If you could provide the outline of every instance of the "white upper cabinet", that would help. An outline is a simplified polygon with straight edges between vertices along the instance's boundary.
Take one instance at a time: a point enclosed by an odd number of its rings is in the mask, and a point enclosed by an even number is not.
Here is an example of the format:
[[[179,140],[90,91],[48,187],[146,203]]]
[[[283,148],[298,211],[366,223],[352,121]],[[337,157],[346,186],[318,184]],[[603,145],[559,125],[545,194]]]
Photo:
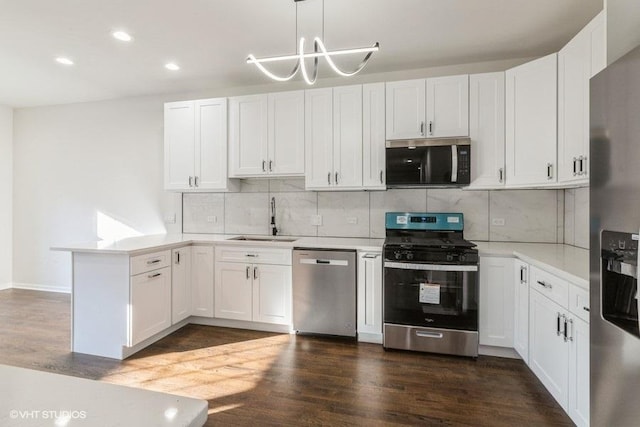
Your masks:
[[[589,120],[589,79],[604,68],[606,63],[605,28],[604,12],[601,12],[568,43],[558,54],[558,155],[559,181],[563,183],[582,184],[588,184]]]
[[[374,83],[362,85],[363,105],[363,186],[366,189],[386,189],[386,185],[385,130],[385,87],[384,83]]]
[[[307,189],[323,189],[329,187],[332,182],[333,160],[333,90],[329,88],[307,90],[305,94],[305,184]]]
[[[469,76],[467,75],[433,78],[426,79],[427,121],[427,137],[432,138],[467,136],[469,135]]]
[[[304,173],[304,117],[305,113],[304,102],[304,91],[293,91],[289,92],[273,93],[268,95],[268,163],[267,168],[269,173],[281,176],[288,175],[300,175]]]
[[[557,54],[554,53],[506,71],[506,183],[508,187],[547,186],[556,184],[557,176],[556,152],[557,148]]]
[[[425,121],[426,117],[426,81],[422,79],[393,82],[386,83],[386,140],[423,138],[426,137]]]
[[[227,180],[227,102],[225,98],[166,103],[164,109],[165,120],[164,135],[164,165],[165,189],[180,191],[211,191],[220,190],[225,191],[235,188],[234,182]]]
[[[304,91],[294,91],[230,98],[230,130],[229,147],[230,175],[234,177],[288,176],[302,175],[304,171]]]
[[[470,75],[469,80],[470,91],[469,114],[469,134],[472,146],[471,153],[472,161],[471,170],[472,178],[470,188],[500,188],[505,186],[505,76],[504,72]]]
[[[362,85],[337,87],[333,89],[333,131],[334,135],[333,142],[333,186],[343,188],[362,188],[362,180],[363,160],[362,153],[363,127],[362,122]]]
[[[434,78],[392,82],[386,84],[386,140],[426,138],[433,138],[469,136],[469,75],[460,75]]]
[[[363,136],[362,89],[360,85],[321,89],[306,90],[305,101],[305,116],[306,188],[312,190],[338,190],[361,189],[363,181],[363,161],[362,152]]]
[[[230,98],[229,103],[230,114],[229,119],[229,144],[230,176],[235,177],[260,176],[266,174],[268,165],[267,142],[268,116],[268,95],[251,95],[246,96]]]

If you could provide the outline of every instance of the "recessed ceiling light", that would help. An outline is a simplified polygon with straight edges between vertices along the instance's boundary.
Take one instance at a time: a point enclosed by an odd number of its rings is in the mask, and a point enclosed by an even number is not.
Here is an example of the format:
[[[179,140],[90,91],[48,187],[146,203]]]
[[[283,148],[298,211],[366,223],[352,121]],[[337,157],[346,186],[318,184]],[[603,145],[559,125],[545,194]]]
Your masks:
[[[165,63],[165,68],[169,69],[167,70],[175,71],[180,70],[180,68],[177,64],[173,63],[167,63],[166,65]]]
[[[57,62],[64,65],[74,65],[74,63],[71,59],[64,57],[58,57],[54,59],[57,61],[55,62]]]
[[[123,31],[113,31],[112,36],[118,40],[126,42],[129,42],[133,40],[132,36],[127,33]]]

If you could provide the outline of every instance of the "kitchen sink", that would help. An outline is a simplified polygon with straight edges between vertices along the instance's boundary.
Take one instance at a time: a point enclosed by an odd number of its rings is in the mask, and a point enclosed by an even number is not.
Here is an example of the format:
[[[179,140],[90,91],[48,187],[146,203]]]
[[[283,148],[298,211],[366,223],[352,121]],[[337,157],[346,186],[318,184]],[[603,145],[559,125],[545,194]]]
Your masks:
[[[296,238],[292,238],[272,236],[239,236],[227,239],[228,240],[246,241],[267,242],[293,242],[299,239]]]

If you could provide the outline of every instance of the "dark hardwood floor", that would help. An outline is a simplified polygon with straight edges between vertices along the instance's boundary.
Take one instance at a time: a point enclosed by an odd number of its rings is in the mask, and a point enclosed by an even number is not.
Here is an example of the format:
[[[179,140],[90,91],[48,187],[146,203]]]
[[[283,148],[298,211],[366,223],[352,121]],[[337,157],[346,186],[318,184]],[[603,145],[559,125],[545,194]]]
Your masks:
[[[574,425],[522,361],[483,356],[476,360],[396,351],[383,351],[383,346],[328,339],[189,325],[124,361],[70,353],[70,295],[20,290],[0,290],[0,363],[75,376],[204,399],[209,401],[208,425],[333,425],[439,425],[498,426],[530,425],[549,426]]]

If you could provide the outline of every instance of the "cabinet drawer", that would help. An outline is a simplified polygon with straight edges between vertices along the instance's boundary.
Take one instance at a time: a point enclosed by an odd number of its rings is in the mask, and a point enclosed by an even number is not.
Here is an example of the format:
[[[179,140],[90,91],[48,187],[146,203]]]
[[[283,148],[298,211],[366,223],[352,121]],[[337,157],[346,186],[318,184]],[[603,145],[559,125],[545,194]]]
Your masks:
[[[257,264],[291,265],[291,255],[292,251],[289,249],[274,249],[255,247],[225,246],[217,246],[215,252],[215,258],[216,262],[239,262]]]
[[[560,305],[564,308],[568,308],[569,292],[569,283],[564,280],[559,278],[554,275],[549,273],[534,266],[531,266],[530,271],[530,286]]]
[[[158,252],[135,256],[130,258],[130,275],[135,275],[163,268],[169,266],[171,261],[171,251],[169,250]]]
[[[588,323],[589,322],[590,296],[588,291],[579,287],[575,285],[571,284],[569,287],[569,310],[574,314],[582,319]]]

